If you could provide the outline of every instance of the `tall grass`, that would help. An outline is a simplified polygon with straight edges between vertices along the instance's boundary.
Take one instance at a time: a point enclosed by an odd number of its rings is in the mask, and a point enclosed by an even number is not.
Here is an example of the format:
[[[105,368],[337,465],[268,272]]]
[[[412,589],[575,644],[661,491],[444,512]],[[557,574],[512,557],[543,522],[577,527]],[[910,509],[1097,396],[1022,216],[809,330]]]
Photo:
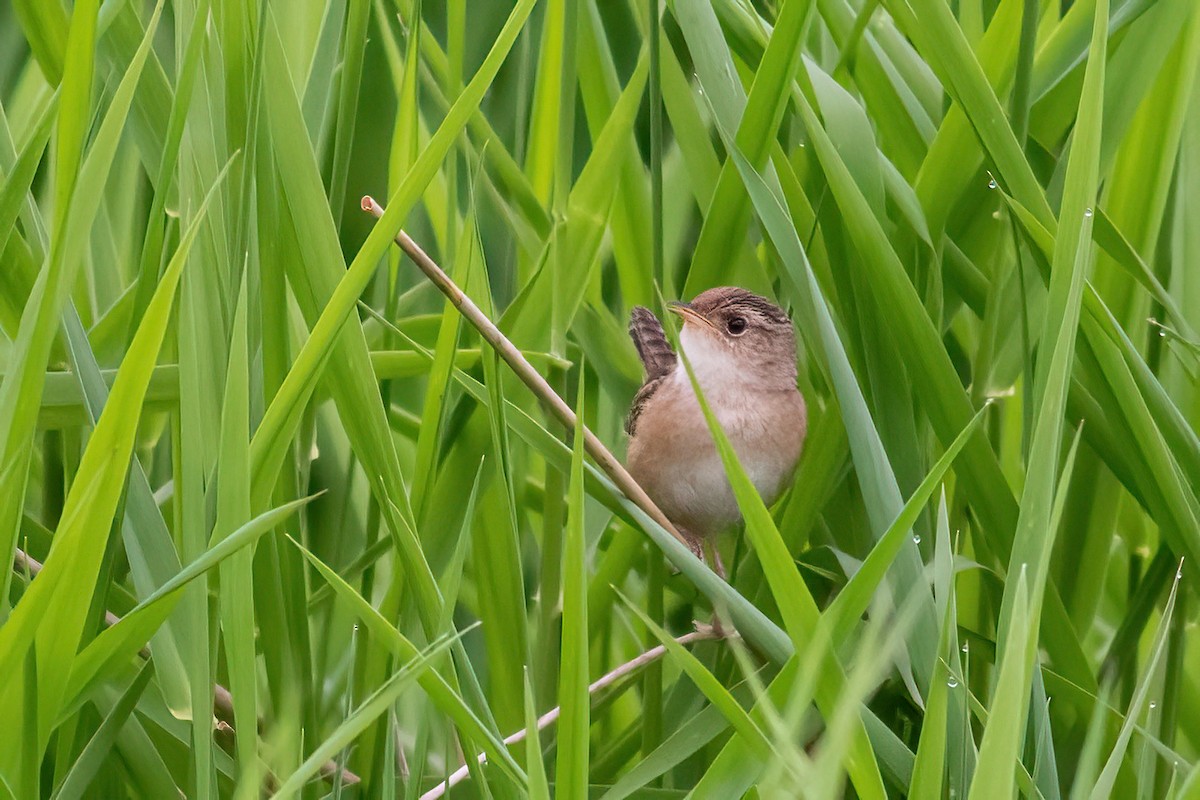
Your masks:
[[[291,0],[2,0],[0,17],[0,517],[0,710],[0,797],[716,797],[1200,797],[1200,692],[1193,584],[1200,557],[1200,8],[1191,0]],[[811,432],[791,490],[768,510],[713,424],[747,524],[721,544],[731,581],[721,581],[585,455],[585,431],[622,454],[622,420],[642,375],[624,328],[630,308],[736,283],[776,298],[796,319]],[[402,228],[433,257],[579,415],[567,430],[392,243]],[[367,193],[386,208],[378,220],[358,208]]]

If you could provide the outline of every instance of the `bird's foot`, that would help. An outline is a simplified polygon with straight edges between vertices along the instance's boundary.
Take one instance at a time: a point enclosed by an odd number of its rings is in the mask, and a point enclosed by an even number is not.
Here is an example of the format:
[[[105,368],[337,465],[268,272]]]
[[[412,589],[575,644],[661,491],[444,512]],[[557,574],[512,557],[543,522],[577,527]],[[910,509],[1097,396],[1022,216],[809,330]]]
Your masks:
[[[729,620],[722,620],[718,612],[714,611],[708,623],[694,620],[693,625],[696,632],[706,637],[717,639],[724,639],[739,635],[736,629]]]
[[[705,556],[704,539],[692,533],[686,529],[676,526],[688,547],[695,556],[700,560],[705,561]]]
[[[715,540],[708,538],[702,538],[701,545],[703,554],[702,558],[722,580],[728,582],[728,578],[725,567]]]

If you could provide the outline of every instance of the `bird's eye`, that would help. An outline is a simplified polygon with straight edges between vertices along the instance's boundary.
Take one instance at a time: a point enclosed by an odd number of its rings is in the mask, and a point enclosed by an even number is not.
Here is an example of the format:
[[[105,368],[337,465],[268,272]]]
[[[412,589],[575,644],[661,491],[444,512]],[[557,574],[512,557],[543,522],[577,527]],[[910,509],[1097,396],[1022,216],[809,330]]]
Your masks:
[[[732,317],[727,323],[727,329],[731,335],[740,335],[746,331],[747,323],[745,319],[741,317]]]

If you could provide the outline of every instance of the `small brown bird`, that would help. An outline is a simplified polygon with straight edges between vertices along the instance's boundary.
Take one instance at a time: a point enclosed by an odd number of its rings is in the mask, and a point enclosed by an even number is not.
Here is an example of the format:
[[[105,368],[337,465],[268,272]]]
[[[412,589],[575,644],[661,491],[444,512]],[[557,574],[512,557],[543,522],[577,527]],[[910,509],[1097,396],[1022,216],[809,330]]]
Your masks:
[[[737,287],[719,287],[703,292],[690,303],[671,303],[667,308],[684,319],[679,339],[704,395],[754,485],[767,504],[773,503],[786,487],[798,461],[806,434],[806,405],[797,385],[796,346],[792,322],[780,308],[762,297]],[[628,470],[665,514],[688,538],[699,556],[704,542],[741,520],[738,506],[682,360],[672,351],[659,320],[646,307],[633,308],[629,331],[646,370],[646,381],[635,398],[625,427],[629,435]]]

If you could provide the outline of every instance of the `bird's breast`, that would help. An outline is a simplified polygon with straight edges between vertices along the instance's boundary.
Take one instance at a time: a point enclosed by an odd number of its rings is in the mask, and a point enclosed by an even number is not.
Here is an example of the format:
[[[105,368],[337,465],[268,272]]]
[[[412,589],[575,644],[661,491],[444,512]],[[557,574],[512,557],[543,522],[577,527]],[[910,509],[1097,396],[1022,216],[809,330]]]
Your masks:
[[[629,464],[632,473],[669,517],[702,535],[711,534],[738,521],[740,515],[722,463],[686,374],[680,382],[676,373],[651,398],[639,419],[637,434],[630,443]],[[798,391],[757,392],[727,381],[702,387],[706,398],[749,478],[768,505],[779,497],[800,455],[806,427],[803,399]]]

